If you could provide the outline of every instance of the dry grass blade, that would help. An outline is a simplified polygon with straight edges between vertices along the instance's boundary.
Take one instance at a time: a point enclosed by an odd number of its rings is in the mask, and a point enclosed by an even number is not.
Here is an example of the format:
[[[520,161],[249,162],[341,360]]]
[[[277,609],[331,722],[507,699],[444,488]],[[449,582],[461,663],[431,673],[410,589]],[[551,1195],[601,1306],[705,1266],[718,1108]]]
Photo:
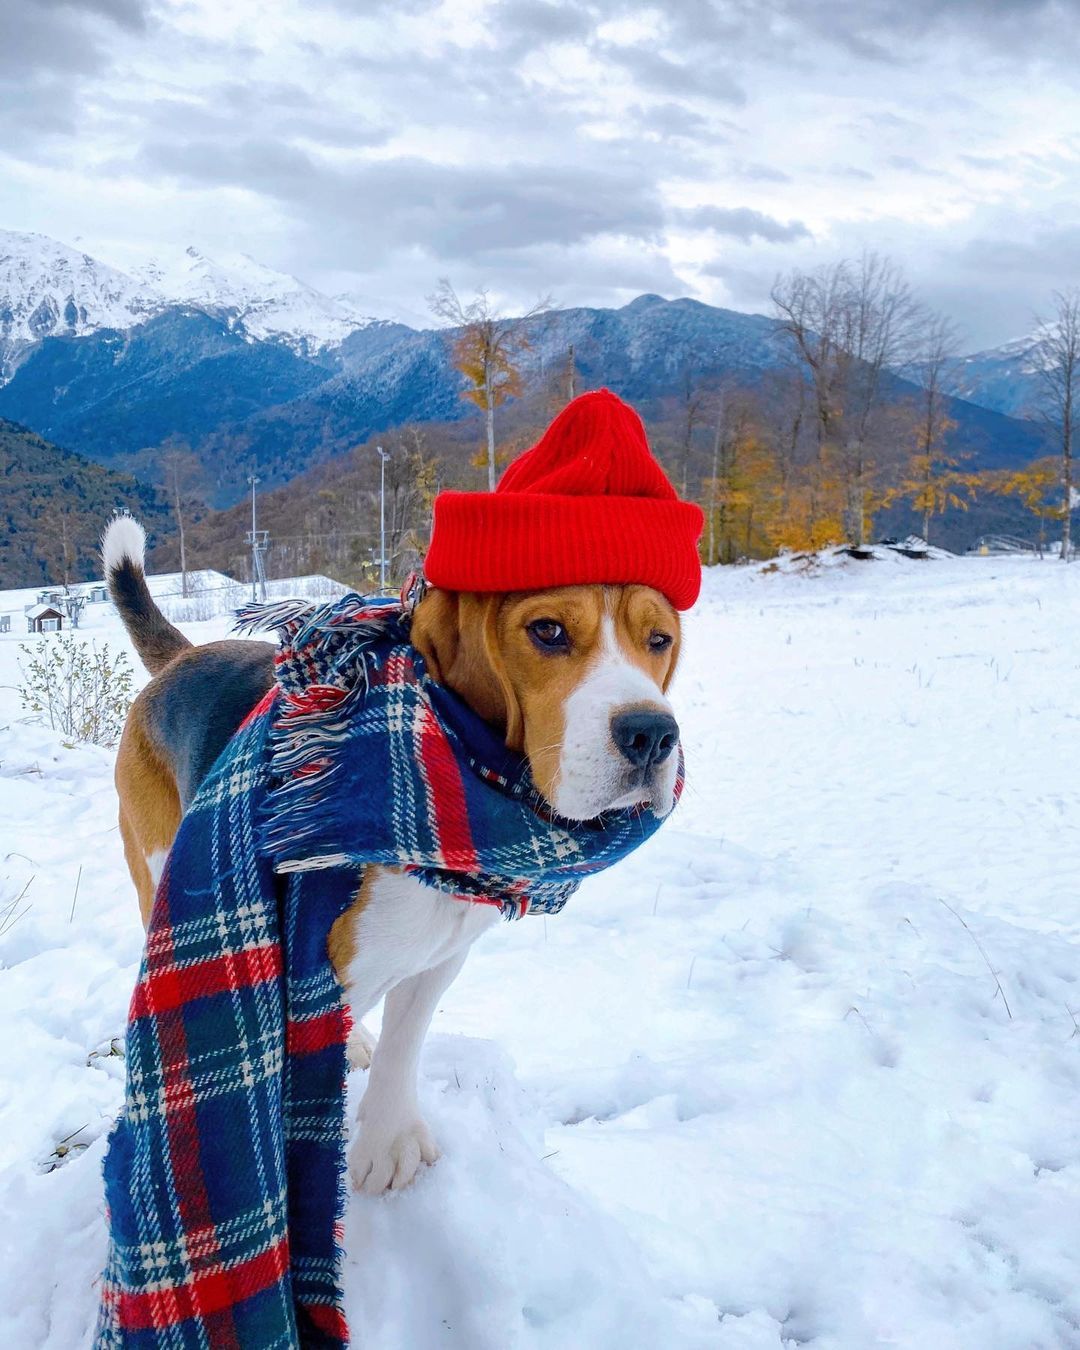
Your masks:
[[[938,897],[940,902],[961,924],[968,933],[983,959],[986,966],[995,981],[997,992],[1001,997],[1006,1011],[1011,1021],[1013,1016],[1004,990],[997,973],[994,969],[986,951],[976,935],[961,915],[942,898]]]

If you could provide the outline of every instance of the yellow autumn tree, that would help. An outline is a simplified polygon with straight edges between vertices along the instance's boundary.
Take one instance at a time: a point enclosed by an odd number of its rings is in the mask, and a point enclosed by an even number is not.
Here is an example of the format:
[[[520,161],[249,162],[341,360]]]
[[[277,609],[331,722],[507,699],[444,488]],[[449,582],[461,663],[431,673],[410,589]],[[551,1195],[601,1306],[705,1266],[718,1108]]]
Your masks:
[[[980,482],[979,475],[962,471],[962,458],[939,452],[918,451],[911,456],[904,476],[900,483],[887,492],[884,504],[888,506],[898,501],[906,502],[922,516],[922,538],[929,540],[932,520],[948,510],[967,511],[975,498]]]
[[[1052,456],[1036,460],[1019,470],[1007,470],[991,475],[984,475],[984,480],[991,489],[1003,495],[1014,497],[1038,520],[1038,547],[1041,555],[1046,545],[1046,521],[1062,519],[1064,512],[1062,498],[1062,467],[1060,458]]]
[[[522,392],[521,358],[530,347],[530,327],[532,322],[551,307],[551,298],[544,298],[518,319],[499,315],[485,289],[478,290],[473,300],[466,303],[461,300],[448,279],[443,278],[428,302],[432,312],[452,326],[451,347],[453,363],[466,380],[463,396],[478,406],[484,412],[486,436],[486,460],[489,490],[495,490],[497,462],[494,422],[496,408]]]

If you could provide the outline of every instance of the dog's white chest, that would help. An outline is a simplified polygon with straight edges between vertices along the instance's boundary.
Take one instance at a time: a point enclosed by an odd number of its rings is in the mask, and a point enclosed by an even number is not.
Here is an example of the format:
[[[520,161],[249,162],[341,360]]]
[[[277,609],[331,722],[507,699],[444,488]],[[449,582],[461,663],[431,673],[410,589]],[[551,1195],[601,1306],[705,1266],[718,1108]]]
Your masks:
[[[498,907],[454,899],[404,874],[378,869],[368,884],[366,901],[355,922],[353,949],[355,953],[348,970],[346,984],[378,988],[380,994],[403,979],[429,969],[467,950],[477,937],[500,918]]]

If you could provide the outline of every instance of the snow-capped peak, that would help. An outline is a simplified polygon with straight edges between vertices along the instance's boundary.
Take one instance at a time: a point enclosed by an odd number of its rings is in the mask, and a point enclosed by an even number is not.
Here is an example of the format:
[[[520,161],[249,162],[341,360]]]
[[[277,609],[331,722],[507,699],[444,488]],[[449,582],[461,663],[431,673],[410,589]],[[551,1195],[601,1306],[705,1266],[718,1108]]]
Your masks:
[[[171,301],[228,314],[251,338],[283,340],[310,352],[334,346],[355,330],[375,321],[354,303],[328,297],[292,275],[275,270],[240,252],[215,259],[190,245],[174,257],[155,257],[136,273]]]
[[[147,284],[84,253],[45,236],[0,230],[0,351],[51,336],[79,336],[106,327],[126,328],[140,322],[161,307],[161,297]]]
[[[0,230],[0,383],[20,349],[49,336],[80,336],[105,328],[127,329],[178,303],[223,315],[252,339],[280,341],[308,354],[335,346],[355,330],[375,321],[354,299],[328,297],[293,276],[268,267],[241,253],[212,259],[193,245],[177,255],[162,255],[117,266],[45,236]]]

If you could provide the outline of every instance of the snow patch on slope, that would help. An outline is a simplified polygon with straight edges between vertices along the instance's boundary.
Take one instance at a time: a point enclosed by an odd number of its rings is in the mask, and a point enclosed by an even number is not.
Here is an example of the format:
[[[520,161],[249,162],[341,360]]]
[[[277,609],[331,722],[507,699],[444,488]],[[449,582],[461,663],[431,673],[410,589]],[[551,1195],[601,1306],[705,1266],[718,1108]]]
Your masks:
[[[328,297],[291,275],[274,270],[241,252],[214,259],[190,245],[181,255],[157,257],[142,266],[136,274],[159,293],[176,302],[226,314],[251,337],[260,340],[283,340],[310,353],[337,345],[353,331],[377,321],[352,300]]]

